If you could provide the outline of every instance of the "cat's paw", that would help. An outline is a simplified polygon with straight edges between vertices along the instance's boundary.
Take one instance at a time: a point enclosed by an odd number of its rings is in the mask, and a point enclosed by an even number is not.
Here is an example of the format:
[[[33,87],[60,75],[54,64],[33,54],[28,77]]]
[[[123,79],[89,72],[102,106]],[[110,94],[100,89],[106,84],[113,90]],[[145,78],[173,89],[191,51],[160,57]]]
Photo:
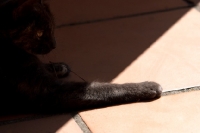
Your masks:
[[[140,93],[139,93],[141,100],[148,100],[157,98],[161,97],[162,93],[162,89],[163,90],[161,86],[157,83],[153,82],[140,82],[142,83],[138,83],[140,89]]]
[[[50,64],[46,64],[46,69],[51,73],[56,76],[56,77],[61,78],[68,76],[70,72],[70,69],[68,65],[64,63],[48,63]]]

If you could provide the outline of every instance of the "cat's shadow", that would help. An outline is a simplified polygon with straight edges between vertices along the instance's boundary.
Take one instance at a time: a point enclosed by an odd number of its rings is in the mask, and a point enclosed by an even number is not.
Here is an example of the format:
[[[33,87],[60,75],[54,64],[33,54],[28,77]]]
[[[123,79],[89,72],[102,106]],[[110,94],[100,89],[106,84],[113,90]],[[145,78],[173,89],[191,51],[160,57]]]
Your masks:
[[[71,130],[76,131],[74,130],[80,131],[82,130],[86,132],[90,131],[86,124],[84,122],[78,114],[78,112],[74,112],[72,111],[71,113],[49,114],[40,113],[34,114],[35,113],[27,114],[17,114],[4,116],[3,115],[4,119],[3,121],[1,117],[0,124],[0,131],[3,132],[11,132],[16,131],[22,133],[42,133],[47,132],[51,133],[56,132],[63,132]],[[137,101],[140,102],[150,102],[154,100],[144,100],[142,101]],[[85,110],[81,110],[84,111],[91,110],[89,109]],[[105,107],[103,108],[109,108],[109,106]],[[101,107],[97,108],[96,109],[100,109],[101,109]],[[95,109],[90,109],[93,110],[95,110]],[[158,99],[153,99],[156,100]],[[114,105],[117,106],[119,105]],[[75,121],[76,118],[76,123]]]
[[[0,131],[5,133],[10,132],[30,133],[44,133],[46,132],[53,133],[61,131],[65,131],[72,125],[71,129],[74,125],[75,124],[69,121],[74,118],[69,114],[60,114],[58,115],[41,115],[35,116],[37,115],[32,115],[24,117],[13,119],[3,121],[0,121]],[[14,118],[17,116],[13,117]]]

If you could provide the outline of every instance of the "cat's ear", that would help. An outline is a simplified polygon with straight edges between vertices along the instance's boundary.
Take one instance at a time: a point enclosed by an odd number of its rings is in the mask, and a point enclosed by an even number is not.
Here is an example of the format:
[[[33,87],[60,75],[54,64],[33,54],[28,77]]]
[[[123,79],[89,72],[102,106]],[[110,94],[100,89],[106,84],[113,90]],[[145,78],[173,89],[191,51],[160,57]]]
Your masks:
[[[18,7],[14,9],[13,14],[13,18],[17,19],[18,18],[21,16],[25,16],[24,15],[28,16],[27,14],[33,15],[34,11],[38,10],[37,9],[37,6],[33,6],[36,4],[34,3],[39,3],[43,1],[41,0],[18,0],[19,4],[18,2]]]

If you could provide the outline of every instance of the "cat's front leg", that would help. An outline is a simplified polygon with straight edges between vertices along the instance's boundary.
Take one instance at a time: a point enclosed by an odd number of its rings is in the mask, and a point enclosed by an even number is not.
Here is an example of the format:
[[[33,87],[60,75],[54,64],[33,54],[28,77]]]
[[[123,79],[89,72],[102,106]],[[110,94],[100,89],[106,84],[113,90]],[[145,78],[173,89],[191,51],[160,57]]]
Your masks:
[[[48,71],[56,77],[60,78],[67,77],[71,71],[68,65],[64,63],[60,62],[61,63],[55,63],[49,62],[51,63],[45,64],[46,71],[47,70]]]
[[[154,82],[147,82],[135,83],[115,84],[96,82],[88,83],[84,82],[86,83],[70,83],[63,84],[66,91],[65,96],[61,101],[65,101],[63,105],[68,105],[65,107],[69,107],[69,109],[75,110],[79,109],[78,110],[103,107],[114,105],[129,103],[141,101],[151,100],[156,99],[160,97],[162,93],[162,87],[158,84]],[[75,88],[72,90],[68,88],[70,88]]]
[[[146,100],[150,100],[155,99],[160,97],[162,93],[162,88],[158,83],[154,82],[146,82],[134,83],[116,84],[104,83],[94,82],[92,83],[91,83],[87,90],[86,97],[94,99],[96,98],[97,99],[101,97],[102,99],[106,99],[108,101],[112,101],[112,103],[118,103],[133,102]],[[99,94],[99,95],[96,94],[100,93]]]
[[[25,102],[25,106],[27,101],[30,101],[33,108],[37,110],[52,112],[62,112],[78,110],[92,109],[96,108],[109,106],[122,104],[135,102],[147,100],[151,100],[156,99],[160,97],[162,93],[162,87],[158,84],[154,82],[129,83],[123,84],[115,84],[96,82],[89,83],[85,82],[68,82],[57,80],[56,81],[48,78],[46,77],[41,78],[42,81],[38,80],[38,84],[34,83],[35,84],[30,84],[24,83],[27,85],[22,84],[22,87],[29,86],[29,89],[24,88],[20,88],[22,95],[29,94],[28,99],[20,100]],[[20,104],[24,105],[21,101]]]

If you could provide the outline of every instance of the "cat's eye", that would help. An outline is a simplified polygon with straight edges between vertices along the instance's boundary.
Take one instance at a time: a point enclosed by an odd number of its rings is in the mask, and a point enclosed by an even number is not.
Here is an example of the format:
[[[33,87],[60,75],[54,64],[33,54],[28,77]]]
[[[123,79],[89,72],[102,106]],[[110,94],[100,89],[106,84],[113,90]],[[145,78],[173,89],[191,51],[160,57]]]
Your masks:
[[[40,37],[42,37],[43,33],[43,31],[41,30],[37,32],[37,36]]]

